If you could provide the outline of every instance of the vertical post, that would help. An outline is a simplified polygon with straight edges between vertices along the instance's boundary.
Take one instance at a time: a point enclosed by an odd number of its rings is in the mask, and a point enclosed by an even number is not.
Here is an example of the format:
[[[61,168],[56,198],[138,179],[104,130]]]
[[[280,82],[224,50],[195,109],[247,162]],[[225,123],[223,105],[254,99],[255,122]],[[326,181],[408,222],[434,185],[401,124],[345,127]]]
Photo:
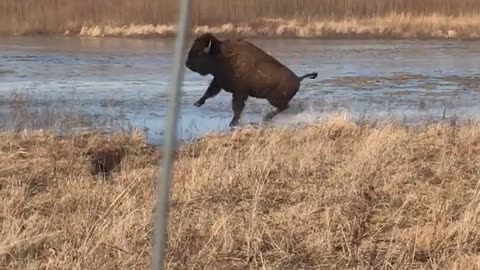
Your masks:
[[[157,199],[155,215],[154,232],[154,246],[152,252],[152,270],[163,270],[163,265],[166,242],[166,229],[168,222],[169,192],[172,166],[176,144],[177,121],[179,112],[180,90],[180,85],[183,80],[184,72],[184,56],[186,48],[187,37],[189,29],[191,0],[181,0],[175,50],[175,54],[173,60],[173,79],[170,90],[170,96],[165,137],[165,142],[163,148],[163,153],[161,161],[161,167],[157,193]]]

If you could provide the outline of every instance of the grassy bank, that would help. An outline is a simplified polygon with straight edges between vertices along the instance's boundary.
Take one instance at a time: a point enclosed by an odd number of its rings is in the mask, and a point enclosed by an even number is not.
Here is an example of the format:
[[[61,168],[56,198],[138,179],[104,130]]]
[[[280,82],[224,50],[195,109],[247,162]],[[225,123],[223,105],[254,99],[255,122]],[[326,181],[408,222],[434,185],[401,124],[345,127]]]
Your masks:
[[[480,197],[478,190],[480,155],[480,123],[464,123],[456,125],[431,124],[415,129],[393,124],[374,126],[358,126],[342,118],[334,118],[302,129],[245,129],[222,135],[212,135],[183,146],[178,152],[172,189],[167,262],[170,269],[354,269],[421,269],[475,269],[479,267],[479,225]],[[159,153],[148,147],[138,133],[127,133],[109,137],[103,135],[56,137],[48,133],[7,133],[0,133],[0,268],[13,269],[148,269],[150,261],[153,197],[159,159]],[[117,166],[104,177],[98,161],[106,158]]]
[[[349,0],[342,1],[328,0],[317,1],[313,0],[257,0],[235,1],[208,0],[194,2],[192,19],[195,33],[211,31],[221,34],[240,34],[248,36],[299,37],[330,38],[415,38],[478,38],[480,34],[480,2],[475,0]],[[79,34],[89,36],[170,36],[174,34],[178,10],[178,1],[169,0],[163,1],[141,0],[136,1],[120,0],[79,1],[65,0],[0,0],[0,34]]]

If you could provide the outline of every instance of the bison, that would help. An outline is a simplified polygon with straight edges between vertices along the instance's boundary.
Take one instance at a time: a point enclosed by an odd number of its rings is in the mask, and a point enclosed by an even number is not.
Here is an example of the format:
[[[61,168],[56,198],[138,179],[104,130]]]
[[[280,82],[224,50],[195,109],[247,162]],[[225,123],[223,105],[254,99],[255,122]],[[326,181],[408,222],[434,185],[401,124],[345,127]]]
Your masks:
[[[299,90],[300,82],[306,78],[314,79],[318,76],[316,72],[307,74],[299,77],[295,73],[266,52],[244,39],[227,39],[222,41],[218,39],[212,33],[205,33],[195,39],[187,55],[186,68],[203,76],[212,75],[213,79],[202,97],[193,104],[198,107],[202,106],[206,100],[217,95],[222,89],[232,94],[232,101],[233,117],[229,125],[231,127],[237,126],[246,102],[249,97],[265,99],[276,109],[266,115],[265,119],[271,119],[279,113],[289,108],[289,103]]]

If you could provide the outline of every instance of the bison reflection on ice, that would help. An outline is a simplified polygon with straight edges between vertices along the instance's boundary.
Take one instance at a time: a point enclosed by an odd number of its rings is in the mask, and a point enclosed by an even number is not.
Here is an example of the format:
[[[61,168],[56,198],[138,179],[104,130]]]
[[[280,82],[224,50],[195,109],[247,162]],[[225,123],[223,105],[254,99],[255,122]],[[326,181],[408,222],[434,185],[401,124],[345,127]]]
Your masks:
[[[265,119],[271,119],[276,115],[289,107],[289,102],[298,92],[301,81],[306,78],[315,79],[318,73],[310,73],[300,77],[274,58],[246,40],[227,40],[221,41],[211,34],[207,33],[195,39],[188,53],[186,64],[187,68],[203,76],[210,75],[214,77],[205,93],[194,105],[198,107],[202,106],[207,99],[215,96],[223,89],[232,94],[232,107],[234,115],[230,123],[230,127],[237,125],[248,97],[264,98],[277,109],[268,114]]]

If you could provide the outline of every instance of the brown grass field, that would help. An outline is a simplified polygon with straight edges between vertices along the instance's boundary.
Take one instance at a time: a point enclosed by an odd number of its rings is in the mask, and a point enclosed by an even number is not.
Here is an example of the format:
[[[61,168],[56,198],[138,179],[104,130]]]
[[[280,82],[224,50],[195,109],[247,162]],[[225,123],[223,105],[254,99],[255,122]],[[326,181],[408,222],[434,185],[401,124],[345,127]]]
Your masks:
[[[292,0],[251,0],[235,1],[213,0],[196,1],[194,3],[192,18],[195,33],[199,34],[208,31],[226,35],[230,34],[250,36],[320,38],[452,38],[473,39],[480,38],[480,1],[474,0]],[[0,5],[0,33],[21,35],[28,34],[63,34],[91,36],[141,37],[174,35],[178,9],[178,1],[170,0],[157,1],[149,0],[87,0],[83,1],[63,0],[1,0]]]
[[[303,128],[270,128],[244,129],[225,134],[214,134],[181,146],[177,154],[171,197],[166,266],[170,269],[480,269],[480,192],[480,123],[430,124],[415,128],[393,123],[373,125],[358,125],[343,117],[333,117]],[[159,152],[146,144],[142,136],[136,132],[113,135],[73,135],[59,137],[48,132],[0,132],[0,269],[148,269],[151,255],[152,221],[156,177],[158,173]],[[98,160],[105,158],[116,167],[107,175],[98,174]]]

